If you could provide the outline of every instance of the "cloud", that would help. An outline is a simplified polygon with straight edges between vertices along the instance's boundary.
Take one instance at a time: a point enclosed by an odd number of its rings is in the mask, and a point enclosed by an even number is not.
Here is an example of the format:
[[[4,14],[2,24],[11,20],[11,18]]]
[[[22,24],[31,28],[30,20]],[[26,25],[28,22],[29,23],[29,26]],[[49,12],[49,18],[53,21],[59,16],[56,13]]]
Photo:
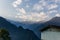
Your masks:
[[[39,12],[41,13],[31,13],[32,17],[41,18],[43,19],[47,17],[47,15],[43,12]]]
[[[39,3],[40,5],[44,6],[48,5],[46,1],[44,0],[40,0]]]
[[[52,0],[53,2],[58,3],[60,2],[60,0]]]
[[[41,10],[39,11],[44,10],[44,7],[48,5],[46,1],[44,0],[40,0],[39,2],[33,5],[33,9],[37,11],[38,11]]]
[[[60,14],[56,14],[55,16],[60,17]]]
[[[43,12],[37,13],[39,12],[32,12],[32,11],[28,13],[26,11],[24,8],[18,8],[18,6],[19,5],[22,3],[22,0],[16,0],[18,1],[14,1],[13,4],[14,7],[17,7],[17,8],[16,8],[19,13],[17,13],[17,16],[16,14],[15,18],[22,19],[22,21],[40,21],[45,20],[46,17],[47,19],[47,15]],[[33,6],[33,10],[40,11],[38,10],[43,10],[44,8],[42,7],[46,5],[44,1],[43,2],[42,4],[44,5],[40,5],[40,3],[34,4]],[[29,5],[26,5],[27,8],[29,8]]]
[[[27,15],[22,15],[18,14],[18,15],[14,17],[19,18],[24,20],[21,21],[32,21],[36,22],[44,20],[48,17],[44,12],[36,13],[38,12],[31,12],[29,16],[29,14]]]
[[[23,8],[19,8],[18,11],[22,14],[26,14],[26,10]]]
[[[14,1],[12,5],[14,6],[12,7],[18,7],[18,4],[19,6],[22,2],[22,0],[18,0]]]
[[[58,1],[58,0],[48,0],[48,1],[45,0],[40,0],[40,1],[38,1],[37,3],[34,4],[32,4],[33,6],[27,5],[30,4],[30,2],[26,4],[24,4],[24,3],[28,2],[29,0],[24,0],[24,2],[22,0],[18,0],[13,2],[13,5],[17,10],[20,13],[17,13],[17,15],[15,16],[15,18],[21,19],[22,21],[35,21],[36,22],[45,20],[52,15],[52,13],[55,13],[55,14],[54,14],[55,16],[60,16],[60,14],[56,14],[56,13],[58,13],[58,10],[56,10],[58,8],[59,5],[56,4],[55,1]],[[24,4],[24,6],[22,6],[21,7],[20,6],[18,7],[18,5],[20,5],[22,3],[22,5]],[[52,1],[55,3],[52,3]],[[47,2],[50,1],[50,2]],[[27,12],[28,9],[28,12]],[[51,3],[50,3],[51,2]],[[50,3],[50,4],[49,3]],[[55,14],[56,14],[56,15]]]
[[[33,10],[40,11],[38,10],[43,10],[44,9],[40,4],[36,4],[33,6]]]
[[[58,5],[56,4],[51,4],[49,5],[48,6],[48,10],[54,9],[58,7]]]
[[[55,10],[51,10],[47,12],[50,14],[53,13],[57,13],[59,11]]]
[[[60,3],[60,0],[45,0],[48,1],[49,2]],[[44,1],[44,0],[43,0],[43,1]]]
[[[44,12],[40,12],[40,17],[44,19],[48,17],[47,16]]]

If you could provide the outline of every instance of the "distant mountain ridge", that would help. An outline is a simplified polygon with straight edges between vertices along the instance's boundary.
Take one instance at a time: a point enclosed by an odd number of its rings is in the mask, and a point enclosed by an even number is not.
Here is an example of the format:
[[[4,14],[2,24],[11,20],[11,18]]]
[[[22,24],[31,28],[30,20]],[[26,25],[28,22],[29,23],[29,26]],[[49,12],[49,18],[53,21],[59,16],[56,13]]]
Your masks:
[[[19,28],[17,27],[13,24],[7,21],[5,18],[1,17],[0,18],[0,28],[2,28],[8,30],[8,31],[10,34],[11,40],[31,40],[31,38],[34,40],[40,40],[35,34],[34,32],[28,29]],[[20,27],[21,27],[21,26],[20,25]]]
[[[38,30],[44,27],[49,25],[53,25],[60,26],[60,17],[55,17],[51,19],[50,20],[39,25],[34,29],[37,30]]]
[[[55,17],[45,22],[41,23],[39,23],[39,22],[31,25],[29,26],[35,27],[34,30],[38,36],[39,38],[40,36],[39,37],[40,33],[39,34],[40,30],[39,32],[40,29],[49,25],[53,25],[60,26],[60,17]]]
[[[45,25],[51,24],[60,26],[59,23],[60,25],[60,17],[55,17],[53,18],[52,19],[45,22],[18,22],[10,20],[7,20],[10,22],[14,24],[19,26],[20,25],[29,26],[26,28],[30,27],[32,28],[31,29],[35,28],[40,25],[43,24],[47,24]],[[33,26],[35,27],[31,27],[32,26]]]
[[[40,37],[39,29],[48,25],[55,25],[60,26],[60,17],[55,17],[45,22],[41,22],[33,23],[30,24],[30,22],[21,22],[23,23],[19,22],[19,23],[25,27],[30,29],[34,31],[36,34],[37,35]],[[18,23],[18,22],[17,21],[17,23]]]
[[[50,20],[46,22],[47,25],[47,23],[51,25],[55,25],[60,26],[60,17],[55,17]]]
[[[3,28],[9,31],[11,37],[14,37],[10,39],[16,40],[13,38],[16,38],[12,35],[18,36],[16,35],[18,31],[16,32],[14,31],[18,30],[16,26],[15,25],[10,23],[11,22],[6,21],[6,19],[2,17],[0,17],[0,28]]]

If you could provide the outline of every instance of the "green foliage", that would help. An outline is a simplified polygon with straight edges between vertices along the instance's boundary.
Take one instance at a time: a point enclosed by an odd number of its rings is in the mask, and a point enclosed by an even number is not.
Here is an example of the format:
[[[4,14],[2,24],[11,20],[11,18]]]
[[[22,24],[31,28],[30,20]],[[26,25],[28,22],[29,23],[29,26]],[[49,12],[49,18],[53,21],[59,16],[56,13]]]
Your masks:
[[[0,29],[0,38],[3,38],[5,40],[10,40],[9,33],[8,31],[4,29]]]

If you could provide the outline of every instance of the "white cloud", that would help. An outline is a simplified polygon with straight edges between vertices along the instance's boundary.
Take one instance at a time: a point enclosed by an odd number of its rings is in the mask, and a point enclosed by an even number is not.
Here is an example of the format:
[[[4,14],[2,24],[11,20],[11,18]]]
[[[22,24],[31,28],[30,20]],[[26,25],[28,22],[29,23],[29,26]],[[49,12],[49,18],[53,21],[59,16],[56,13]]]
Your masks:
[[[20,19],[22,19],[26,20],[27,18],[27,16],[25,15],[19,16]]]
[[[55,2],[60,2],[60,0],[55,0]]]
[[[56,10],[49,10],[48,12],[47,10],[47,15],[50,16],[50,15],[58,13],[58,11]]]
[[[55,16],[60,17],[60,14],[56,14]]]
[[[14,6],[12,7],[17,7],[17,5],[15,4],[11,4]]]
[[[36,22],[45,20],[48,16],[49,15],[47,15],[43,12],[37,13],[39,12],[30,12],[27,14],[26,10],[23,8],[16,8],[19,12],[15,17],[15,18],[24,19],[21,21],[36,21]],[[33,10],[40,11],[38,10],[43,10],[44,9],[43,6],[47,5],[45,4],[41,5],[38,3],[34,5],[33,6]],[[26,7],[29,7],[29,5],[26,5]],[[44,1],[44,3],[45,3],[45,2]],[[19,3],[18,2],[18,4],[19,4]]]
[[[48,16],[43,12],[37,13],[38,12],[33,12],[30,14],[26,15],[22,15],[18,14],[18,15],[14,17],[17,18],[24,19],[21,21],[35,21],[36,22],[45,20]]]
[[[44,10],[45,6],[46,8],[48,4],[45,0],[40,0],[39,2],[33,5],[33,9],[37,11],[39,11]]]
[[[16,18],[18,18],[17,14],[15,17]]]
[[[17,13],[18,16],[22,14],[18,13]]]
[[[49,5],[48,6],[48,10],[54,9],[58,7],[58,5],[56,4],[51,4]]]
[[[51,10],[47,12],[51,14],[52,13],[57,13],[59,11],[55,10]]]
[[[18,7],[18,4],[19,6],[22,2],[22,0],[18,0],[14,1],[12,5],[14,6],[12,7]]]
[[[60,0],[50,0],[56,3],[60,2]]]
[[[60,2],[60,0],[47,0],[45,1],[57,3]],[[46,0],[41,0],[44,1]]]
[[[18,11],[22,14],[26,14],[26,10],[23,8],[19,8]]]
[[[44,9],[40,4],[36,4],[33,6],[33,10],[40,11],[38,10],[43,10]]]
[[[39,1],[40,5],[44,6],[48,5],[46,1],[45,0],[41,0]]]
[[[13,6],[16,7],[17,11],[19,12],[15,17],[15,18],[22,19],[22,21],[42,21],[47,19],[45,18],[51,17],[49,16],[53,14],[51,13],[55,13],[59,12],[55,9],[59,7],[58,6],[56,3],[53,3],[49,4],[47,0],[47,3],[45,0],[41,0],[37,3],[33,4],[33,7],[29,9],[29,13],[27,12],[28,11],[26,10],[31,6],[26,4],[25,7],[19,8],[18,9],[18,4],[19,6],[22,2],[22,0],[18,0],[14,2],[13,1]],[[56,14],[56,16],[60,16],[60,14]],[[29,0],[24,0],[26,2]],[[54,0],[50,0],[49,0],[50,2]],[[23,9],[26,7],[27,9]],[[55,0],[56,1],[58,0]],[[23,5],[23,4],[22,3],[22,5]],[[40,13],[39,14],[39,12],[40,12]],[[47,13],[48,13],[48,14],[47,15]]]
[[[40,17],[44,19],[48,17],[47,16],[44,12],[41,12],[40,15]]]
[[[33,20],[35,17],[35,21],[41,21],[45,20],[48,16],[43,12],[39,12],[41,13],[32,13]]]
[[[30,14],[33,16],[31,17],[35,17],[38,18],[36,17],[41,18],[46,18],[48,16],[43,12],[39,12],[41,13],[34,13]]]

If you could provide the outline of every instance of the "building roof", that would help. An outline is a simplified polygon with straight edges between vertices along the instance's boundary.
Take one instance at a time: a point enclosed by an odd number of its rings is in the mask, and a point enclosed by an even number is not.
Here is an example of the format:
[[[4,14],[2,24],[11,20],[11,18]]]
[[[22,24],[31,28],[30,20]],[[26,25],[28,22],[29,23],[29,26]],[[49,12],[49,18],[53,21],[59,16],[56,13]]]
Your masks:
[[[60,26],[50,25],[47,26],[40,29],[41,33],[42,32],[50,28],[55,28],[60,29]]]

